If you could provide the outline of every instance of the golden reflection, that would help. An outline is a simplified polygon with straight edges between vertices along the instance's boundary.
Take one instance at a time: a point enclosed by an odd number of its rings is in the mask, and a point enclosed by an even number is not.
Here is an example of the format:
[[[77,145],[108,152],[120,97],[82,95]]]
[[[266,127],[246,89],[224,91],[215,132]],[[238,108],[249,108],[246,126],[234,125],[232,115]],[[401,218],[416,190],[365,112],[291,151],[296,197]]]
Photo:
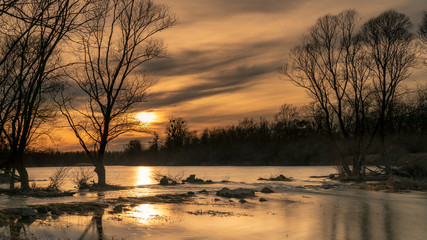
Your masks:
[[[154,205],[148,204],[142,204],[140,205],[135,207],[130,214],[137,219],[139,223],[144,224],[146,225],[151,223],[160,217],[162,213],[160,210],[155,208]]]
[[[139,167],[137,170],[137,174],[136,185],[141,185],[153,184],[157,183],[152,179],[152,168],[148,167]]]

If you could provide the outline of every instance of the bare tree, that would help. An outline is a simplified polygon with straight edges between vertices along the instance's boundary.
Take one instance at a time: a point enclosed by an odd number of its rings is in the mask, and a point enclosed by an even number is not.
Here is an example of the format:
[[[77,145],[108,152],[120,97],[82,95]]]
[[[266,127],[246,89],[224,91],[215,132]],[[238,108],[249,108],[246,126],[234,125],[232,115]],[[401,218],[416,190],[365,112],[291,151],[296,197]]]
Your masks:
[[[376,99],[376,105],[378,113],[378,124],[381,143],[381,153],[385,166],[386,174],[391,174],[391,165],[386,156],[385,149],[386,122],[396,98],[399,87],[403,81],[409,77],[411,68],[414,67],[416,58],[414,48],[412,45],[413,35],[410,31],[412,25],[410,19],[403,14],[388,10],[377,17],[371,19],[363,25],[361,33],[364,45],[367,49],[368,55],[370,61],[368,65],[373,74],[373,79],[374,95]]]
[[[96,18],[86,24],[86,30],[81,36],[80,42],[82,50],[81,56],[82,62],[77,71],[69,76],[81,91],[83,96],[72,101],[65,99],[59,104],[63,114],[85,152],[94,165],[98,178],[98,184],[106,185],[106,177],[104,163],[104,156],[108,143],[124,133],[131,131],[141,131],[141,123],[128,114],[135,104],[145,100],[147,90],[152,83],[148,75],[135,71],[144,63],[156,57],[161,57],[164,53],[164,48],[161,41],[153,39],[153,35],[175,24],[175,19],[166,6],[156,4],[149,0],[104,0],[97,5]]]
[[[360,175],[361,161],[360,147],[355,147],[349,142],[352,136],[360,133],[360,129],[352,129],[349,121],[350,115],[357,115],[356,119],[360,119],[361,112],[364,108],[360,106],[365,99],[360,94],[367,76],[367,72],[362,70],[363,64],[363,56],[355,30],[357,21],[356,11],[350,10],[335,16],[327,15],[319,19],[316,23],[302,39],[302,43],[292,49],[289,62],[280,69],[281,74],[298,86],[304,88],[315,101],[322,111],[327,129],[331,137],[335,141],[336,128],[348,143],[353,156],[353,169],[351,170],[343,154],[339,161],[339,168],[346,176]],[[356,122],[357,128],[361,125]]]
[[[410,21],[406,16],[392,11],[388,11],[364,24],[360,33],[356,32],[357,24],[357,16],[355,12],[350,10],[335,16],[328,15],[320,18],[317,22],[303,38],[301,44],[292,49],[289,62],[283,66],[280,70],[285,77],[298,86],[306,90],[323,112],[323,118],[331,138],[335,142],[342,137],[347,148],[343,150],[336,145],[341,155],[339,162],[339,168],[344,175],[351,177],[362,177],[365,169],[365,155],[374,138],[379,130],[382,143],[384,143],[385,127],[385,122],[388,117],[388,112],[395,100],[398,87],[402,81],[409,76],[409,69],[414,65],[414,50],[411,46],[412,36],[409,32]],[[352,169],[346,159],[344,152],[350,152],[352,156]],[[378,116],[373,122],[371,116],[373,111],[379,112]],[[390,166],[385,158],[386,172],[390,173]]]
[[[8,11],[8,19],[2,19],[2,40],[5,44],[1,52],[3,57],[1,67],[4,80],[0,90],[5,93],[1,101],[0,111],[1,130],[8,142],[11,154],[8,165],[12,179],[10,188],[13,188],[13,181],[16,169],[19,174],[22,190],[29,190],[28,177],[23,158],[26,148],[40,133],[41,125],[48,119],[52,117],[53,109],[48,100],[48,94],[57,91],[56,77],[55,73],[59,66],[60,59],[58,53],[57,48],[62,40],[67,37],[69,33],[79,27],[81,23],[79,15],[87,10],[87,1],[71,0],[63,1],[57,0],[38,1],[32,0],[21,3],[14,8]]]

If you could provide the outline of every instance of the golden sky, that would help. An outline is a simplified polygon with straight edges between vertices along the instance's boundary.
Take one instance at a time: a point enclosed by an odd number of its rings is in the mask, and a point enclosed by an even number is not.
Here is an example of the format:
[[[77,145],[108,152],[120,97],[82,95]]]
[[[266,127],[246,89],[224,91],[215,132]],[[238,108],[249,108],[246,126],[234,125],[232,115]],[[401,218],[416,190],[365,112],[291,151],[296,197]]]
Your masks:
[[[157,0],[157,2],[167,4],[177,17],[179,23],[156,36],[167,44],[167,57],[149,62],[144,68],[155,75],[159,82],[150,89],[149,101],[135,107],[136,112],[152,112],[157,116],[149,127],[162,135],[169,117],[182,117],[187,120],[191,130],[202,130],[207,127],[222,126],[233,124],[245,117],[259,118],[261,115],[270,120],[282,104],[287,103],[301,105],[310,102],[304,91],[281,79],[276,69],[286,61],[290,48],[297,44],[300,36],[320,17],[326,14],[336,14],[347,9],[356,9],[360,15],[362,23],[388,9],[394,9],[409,16],[414,24],[414,29],[420,24],[423,12],[427,7],[425,0],[293,0]],[[153,137],[148,135],[127,134],[111,143],[109,150],[122,150],[124,145],[131,139],[137,138],[145,142]],[[54,148],[61,150],[80,150],[77,142],[72,135],[65,134]],[[415,70],[414,79],[424,75]]]

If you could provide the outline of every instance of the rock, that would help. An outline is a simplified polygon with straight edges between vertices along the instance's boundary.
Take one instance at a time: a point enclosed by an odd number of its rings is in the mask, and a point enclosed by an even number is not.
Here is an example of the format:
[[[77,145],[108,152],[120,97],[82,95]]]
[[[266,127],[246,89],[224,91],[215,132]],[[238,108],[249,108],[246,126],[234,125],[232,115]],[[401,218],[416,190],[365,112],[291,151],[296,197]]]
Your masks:
[[[177,183],[177,182],[171,179],[166,176],[163,176],[160,181],[160,185],[176,185]]]
[[[274,181],[292,181],[292,179],[290,178],[285,177],[284,175],[280,174],[280,175],[276,177],[264,178],[259,178],[258,180]]]
[[[26,208],[23,212],[21,216],[23,217],[21,218],[28,218],[37,216],[37,212],[34,209],[30,208]]]
[[[195,175],[193,174],[189,176],[186,180],[189,181],[194,181],[195,179]]]
[[[37,207],[37,212],[41,214],[47,214],[48,212],[48,208],[45,206],[41,206]]]
[[[262,202],[269,201],[265,198],[260,198],[259,201]]]
[[[240,188],[233,190],[228,189],[230,188],[224,188],[222,189],[215,194],[218,196],[230,198],[237,198],[254,197],[255,195],[255,194],[253,190]]]
[[[187,195],[195,195],[195,193],[191,191],[187,192]]]
[[[206,180],[206,181],[202,179],[194,177],[197,176],[193,174],[191,175],[181,182],[185,183],[200,184],[209,184],[213,183],[212,180]]]
[[[123,212],[123,209],[124,205],[118,205],[114,207],[112,212],[115,213],[119,213]]]
[[[207,190],[203,189],[203,190],[197,192],[200,193],[205,194],[209,194]]]
[[[240,199],[239,202],[241,203],[245,203],[248,202],[244,199]]]
[[[215,202],[220,201],[222,200],[218,198],[215,198],[214,200]]]
[[[263,193],[274,193],[274,192],[271,188],[267,187],[265,187],[260,191]]]

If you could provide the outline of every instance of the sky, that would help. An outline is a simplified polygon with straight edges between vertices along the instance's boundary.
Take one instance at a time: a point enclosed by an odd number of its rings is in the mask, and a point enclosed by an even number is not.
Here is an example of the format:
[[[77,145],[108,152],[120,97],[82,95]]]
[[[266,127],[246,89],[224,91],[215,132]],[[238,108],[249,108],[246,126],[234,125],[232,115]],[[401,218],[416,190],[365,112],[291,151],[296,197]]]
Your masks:
[[[148,125],[149,129],[163,135],[166,123],[170,117],[182,117],[187,121],[189,129],[201,131],[206,128],[229,126],[246,117],[271,119],[282,104],[304,105],[311,101],[303,90],[282,79],[276,69],[286,62],[290,49],[297,44],[302,34],[315,23],[316,19],[327,14],[337,14],[348,9],[354,9],[359,13],[362,23],[388,9],[394,9],[410,17],[414,25],[414,29],[420,24],[423,12],[427,7],[425,0],[360,0],[356,1],[344,0],[173,0],[158,0],[154,2],[168,5],[175,14],[178,21],[176,25],[158,34],[155,38],[162,39],[167,47],[167,54],[165,58],[150,61],[142,68],[155,76],[158,81],[149,91],[147,102],[135,106],[135,112],[152,112],[156,118]],[[132,139],[138,139],[145,143],[152,139],[152,135],[128,133],[110,143],[109,150],[122,150],[124,145]],[[64,134],[52,147],[64,151],[79,150],[78,143],[71,134]],[[415,69],[413,81],[422,78],[425,74]]]

